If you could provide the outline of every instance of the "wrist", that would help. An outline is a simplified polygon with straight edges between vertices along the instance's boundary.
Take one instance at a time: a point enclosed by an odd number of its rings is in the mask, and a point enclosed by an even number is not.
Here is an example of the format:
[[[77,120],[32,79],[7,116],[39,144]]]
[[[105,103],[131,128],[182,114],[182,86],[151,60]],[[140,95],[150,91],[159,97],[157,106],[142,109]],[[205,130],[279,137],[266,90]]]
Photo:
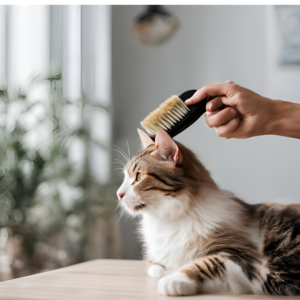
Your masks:
[[[283,136],[296,138],[300,138],[300,104],[279,100],[271,100],[272,102],[267,130],[267,134]]]

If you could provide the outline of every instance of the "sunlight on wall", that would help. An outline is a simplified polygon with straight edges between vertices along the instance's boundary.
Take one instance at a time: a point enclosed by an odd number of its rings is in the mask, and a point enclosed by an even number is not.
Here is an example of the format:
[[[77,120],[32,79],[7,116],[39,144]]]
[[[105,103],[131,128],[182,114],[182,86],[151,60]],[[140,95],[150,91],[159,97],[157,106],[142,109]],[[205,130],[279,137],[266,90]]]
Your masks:
[[[26,86],[29,79],[36,75],[46,76],[49,72],[49,6],[7,6],[8,15],[7,52],[7,65],[8,84],[12,83],[17,86]]]
[[[0,87],[7,84],[6,79],[7,78],[6,71],[6,6],[0,6],[0,45],[2,45],[2,47],[0,47]]]

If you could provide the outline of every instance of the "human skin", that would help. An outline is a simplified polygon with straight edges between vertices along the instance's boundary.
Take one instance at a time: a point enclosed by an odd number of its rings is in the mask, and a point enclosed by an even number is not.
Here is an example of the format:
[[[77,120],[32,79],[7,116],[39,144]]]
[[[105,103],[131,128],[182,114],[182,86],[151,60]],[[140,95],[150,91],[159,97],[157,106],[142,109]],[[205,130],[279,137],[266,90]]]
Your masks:
[[[277,135],[300,139],[300,104],[279,100],[275,100],[264,97],[250,90],[236,84],[231,81],[207,85],[200,89],[189,99],[184,102],[188,105],[194,104],[204,100],[214,98],[207,103],[206,108],[207,111],[205,116],[208,127],[214,127],[218,136],[228,139],[232,138],[236,138],[240,139],[263,135]]]

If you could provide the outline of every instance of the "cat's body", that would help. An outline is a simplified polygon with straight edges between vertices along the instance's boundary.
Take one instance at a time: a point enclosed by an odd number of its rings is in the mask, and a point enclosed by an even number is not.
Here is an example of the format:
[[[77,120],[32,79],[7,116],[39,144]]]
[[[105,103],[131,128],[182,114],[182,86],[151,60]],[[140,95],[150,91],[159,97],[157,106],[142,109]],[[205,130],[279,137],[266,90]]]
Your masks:
[[[207,171],[191,151],[179,143],[175,143],[165,132],[158,132],[155,145],[146,135],[140,134],[145,148],[125,165],[125,180],[118,193],[129,213],[141,215],[140,231],[143,239],[145,258],[149,263],[148,274],[153,277],[161,278],[158,287],[159,293],[163,295],[189,295],[199,293],[244,293],[290,295],[300,295],[300,205],[285,206],[271,203],[256,205],[249,205],[238,199],[231,193],[218,188]]]

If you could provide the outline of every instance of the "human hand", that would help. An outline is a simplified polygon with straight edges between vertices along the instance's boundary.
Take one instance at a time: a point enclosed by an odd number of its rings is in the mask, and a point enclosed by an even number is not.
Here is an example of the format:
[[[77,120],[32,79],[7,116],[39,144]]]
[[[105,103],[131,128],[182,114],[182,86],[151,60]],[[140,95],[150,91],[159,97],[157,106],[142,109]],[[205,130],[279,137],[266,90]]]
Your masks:
[[[194,104],[210,97],[216,97],[207,103],[206,108],[207,111],[205,116],[208,127],[214,127],[218,136],[228,139],[233,138],[238,138],[240,139],[267,134],[271,134],[272,121],[274,110],[274,100],[269,99],[236,84],[231,81],[227,81],[223,83],[211,84],[207,85],[200,89],[189,99],[184,102],[188,105]],[[226,104],[227,108],[219,109]]]

